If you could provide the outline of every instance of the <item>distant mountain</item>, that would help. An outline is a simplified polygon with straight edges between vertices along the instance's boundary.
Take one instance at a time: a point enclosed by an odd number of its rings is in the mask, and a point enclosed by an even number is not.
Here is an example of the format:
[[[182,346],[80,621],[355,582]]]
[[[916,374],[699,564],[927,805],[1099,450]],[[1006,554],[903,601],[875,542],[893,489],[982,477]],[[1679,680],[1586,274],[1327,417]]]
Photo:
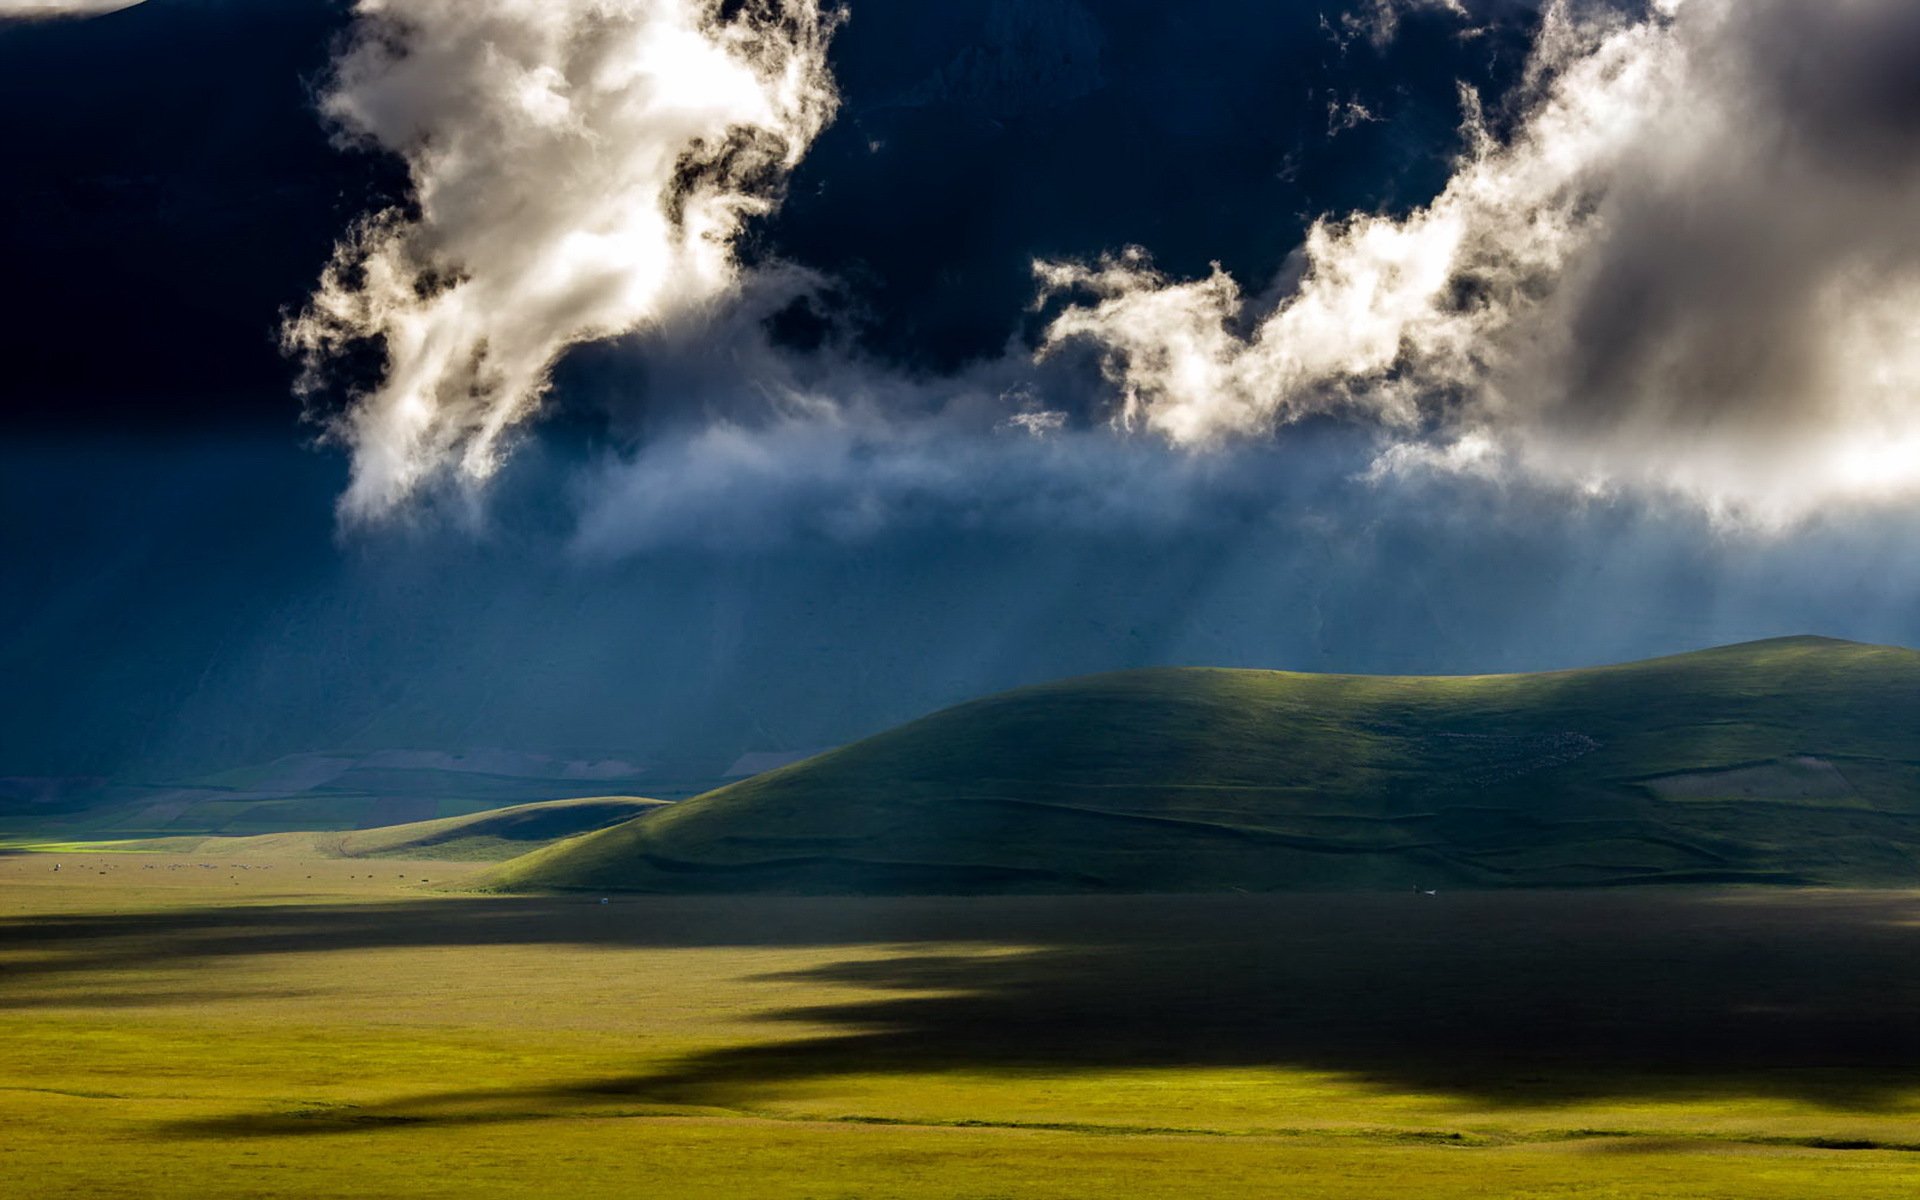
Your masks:
[[[644,816],[669,803],[646,798],[613,796],[563,800],[515,806],[468,815],[351,832],[289,832],[240,837],[177,837],[115,842],[84,842],[89,849],[243,856],[251,858],[304,857],[357,859],[384,858],[471,861],[505,860],[536,846]]]
[[[676,791],[674,769],[612,757],[577,758],[491,749],[459,751],[405,750],[306,753],[183,780],[145,783],[101,778],[0,777],[0,831],[11,835],[76,837],[247,836],[295,831],[365,830],[449,818],[533,802],[660,790]],[[724,777],[712,769],[704,778],[715,782]]]
[[[550,847],[502,865],[491,881],[504,888],[839,892],[1141,891],[1540,886],[1707,882],[1910,885],[1920,881],[1920,652],[1795,637],[1600,669],[1485,677],[1369,677],[1194,669],[1133,671],[1029,688],[959,706],[857,744],[714,791],[659,814]]]

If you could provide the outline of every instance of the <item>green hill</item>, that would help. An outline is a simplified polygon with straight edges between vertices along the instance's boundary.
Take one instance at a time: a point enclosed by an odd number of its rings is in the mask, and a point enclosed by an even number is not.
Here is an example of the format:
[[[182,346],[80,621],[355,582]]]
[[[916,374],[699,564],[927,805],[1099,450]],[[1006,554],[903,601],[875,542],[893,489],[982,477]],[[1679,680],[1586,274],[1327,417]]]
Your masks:
[[[502,865],[489,875],[491,887],[681,891],[918,892],[1277,889],[1583,885],[1653,882],[1920,884],[1920,652],[1796,637],[1600,669],[1489,677],[1365,677],[1200,669],[1134,671],[1032,687],[955,707],[848,747],[687,800],[654,816],[553,845]]]
[[[194,853],[253,858],[384,858],[477,861],[503,860],[526,853],[531,847],[631,821],[666,806],[664,801],[631,797],[600,797],[535,803],[428,821],[347,832],[292,832],[245,836],[176,837],[79,843],[58,847],[91,851]]]

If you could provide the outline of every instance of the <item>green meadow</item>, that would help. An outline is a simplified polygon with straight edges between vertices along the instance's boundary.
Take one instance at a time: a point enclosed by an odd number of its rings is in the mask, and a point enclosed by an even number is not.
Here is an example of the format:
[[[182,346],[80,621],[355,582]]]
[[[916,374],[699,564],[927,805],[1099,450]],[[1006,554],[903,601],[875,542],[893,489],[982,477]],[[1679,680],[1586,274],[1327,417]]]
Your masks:
[[[1174,896],[829,897],[499,896],[462,891],[479,866],[461,862],[199,854],[12,854],[0,858],[0,1167],[9,1195],[111,1197],[547,1196],[950,1197],[1265,1196],[1912,1197],[1920,1182],[1920,898],[1910,892],[1696,889]]]

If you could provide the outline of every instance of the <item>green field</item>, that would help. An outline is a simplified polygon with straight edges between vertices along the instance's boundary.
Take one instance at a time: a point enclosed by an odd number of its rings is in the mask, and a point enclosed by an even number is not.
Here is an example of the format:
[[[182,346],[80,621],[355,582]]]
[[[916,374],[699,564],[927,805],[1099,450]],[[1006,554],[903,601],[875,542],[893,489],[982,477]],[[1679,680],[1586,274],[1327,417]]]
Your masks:
[[[9,1195],[41,1197],[876,1197],[1855,1197],[1912,1197],[1920,1183],[1920,895],[1775,889],[1142,897],[833,898],[479,896],[455,892],[473,864],[388,860],[19,854],[0,857],[0,1168]]]
[[[1920,1193],[1920,890],[1752,886],[1920,880],[1920,764],[1903,757],[1920,718],[1920,654],[1798,638],[1590,672],[1456,679],[1369,679],[1229,671],[1152,671],[1066,682],[987,699],[676,806],[622,797],[530,805],[376,830],[21,846],[0,856],[0,1177],[30,1197],[1301,1197],[1907,1198]]]
[[[489,879],[498,888],[892,893],[1249,890],[1718,883],[1920,886],[1920,652],[1798,637],[1608,668],[1513,676],[1393,678],[1228,670],[1150,670],[1070,680],[968,703],[820,757],[707,793],[648,819],[561,844],[505,865]]]

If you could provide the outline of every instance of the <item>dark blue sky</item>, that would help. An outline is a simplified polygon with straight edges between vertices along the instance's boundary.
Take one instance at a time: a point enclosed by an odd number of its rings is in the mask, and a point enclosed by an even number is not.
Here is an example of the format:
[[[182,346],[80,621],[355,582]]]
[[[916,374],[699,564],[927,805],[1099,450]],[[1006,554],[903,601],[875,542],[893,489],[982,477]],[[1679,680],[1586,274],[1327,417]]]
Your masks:
[[[0,244],[8,285],[0,337],[0,553],[10,583],[0,594],[0,774],[176,774],[326,747],[499,747],[681,757],[705,770],[742,752],[832,745],[976,693],[1062,675],[1169,662],[1350,671],[1468,671],[1564,667],[1797,631],[1920,643],[1903,518],[1818,518],[1789,535],[1741,533],[1655,501],[1590,500],[1470,480],[1369,484],[1365,436],[1333,423],[1208,459],[1095,440],[1000,454],[976,433],[937,448],[871,439],[796,448],[790,469],[715,478],[685,449],[695,408],[641,343],[588,348],[562,364],[549,410],[475,509],[431,503],[377,529],[335,527],[346,458],[303,423],[275,337],[352,216],[405,193],[401,172],[375,153],[332,148],[312,105],[345,13],[327,0],[152,0],[104,19],[0,29],[0,140],[9,161]],[[772,319],[774,343],[803,356],[825,341],[876,369],[923,381],[994,359],[1037,330],[1030,262],[1143,244],[1177,278],[1222,265],[1251,282],[1273,278],[1317,213],[1407,208],[1440,188],[1459,145],[1457,79],[1503,95],[1533,34],[1526,5],[1481,10],[1494,24],[1471,39],[1444,13],[1413,12],[1386,49],[1322,25],[1324,4],[1110,0],[1025,5],[1061,37],[1062,57],[1005,66],[1005,3],[864,0],[833,45],[844,108],[743,247],[749,262],[798,261],[833,281],[809,303]],[[595,473],[638,456],[678,483],[670,502],[650,496],[601,544],[581,532],[609,510]],[[1352,101],[1379,119],[1336,129],[1329,108]]]

